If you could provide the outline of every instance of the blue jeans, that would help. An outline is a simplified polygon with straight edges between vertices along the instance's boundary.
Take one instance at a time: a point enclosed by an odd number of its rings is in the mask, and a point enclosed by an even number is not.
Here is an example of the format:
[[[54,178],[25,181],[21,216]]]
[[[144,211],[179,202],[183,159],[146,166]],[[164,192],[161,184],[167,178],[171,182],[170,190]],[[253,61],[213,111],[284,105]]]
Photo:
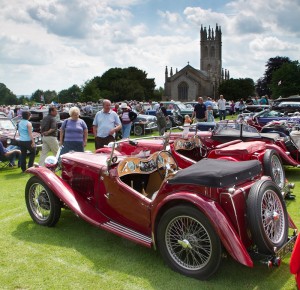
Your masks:
[[[225,120],[226,116],[226,110],[219,110],[219,114],[220,120]]]
[[[128,138],[130,137],[131,127],[131,123],[127,124],[122,124],[122,136],[123,140],[124,138]]]
[[[18,158],[19,159],[18,164],[19,166],[20,164],[20,156],[19,156],[20,154],[16,152],[12,154],[11,154],[8,159],[9,159],[11,165],[12,163],[12,165],[15,164],[15,160]],[[16,150],[20,150],[20,148],[18,146],[14,145],[9,145],[7,148],[8,152],[11,151]]]

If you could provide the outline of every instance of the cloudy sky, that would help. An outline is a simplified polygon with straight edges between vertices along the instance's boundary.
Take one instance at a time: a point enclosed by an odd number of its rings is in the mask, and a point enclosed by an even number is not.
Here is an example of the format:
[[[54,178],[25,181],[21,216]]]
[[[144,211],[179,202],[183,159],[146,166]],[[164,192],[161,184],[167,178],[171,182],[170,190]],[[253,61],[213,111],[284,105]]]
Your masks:
[[[222,28],[223,58],[223,67],[230,71],[230,76],[234,78],[250,77],[255,81],[264,75],[265,65],[269,58],[279,56],[286,56],[293,60],[299,60],[300,42],[300,0],[231,0],[61,0],[0,0],[1,7],[0,20],[0,83],[4,83],[16,95],[31,95],[36,89],[61,91],[75,84],[80,86],[95,76],[100,76],[110,68],[134,66],[147,72],[149,78],[155,78],[157,87],[163,86],[165,67],[181,70],[188,62],[195,68],[200,68],[200,25],[214,27],[218,24]]]

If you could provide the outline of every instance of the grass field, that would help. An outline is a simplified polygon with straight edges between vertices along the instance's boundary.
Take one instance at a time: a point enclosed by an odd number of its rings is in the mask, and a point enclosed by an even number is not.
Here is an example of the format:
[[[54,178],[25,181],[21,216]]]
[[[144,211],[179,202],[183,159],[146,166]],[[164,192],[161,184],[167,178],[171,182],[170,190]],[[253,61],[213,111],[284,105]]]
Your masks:
[[[0,224],[1,228],[0,239],[0,289],[173,289],[295,289],[294,277],[289,273],[289,256],[285,258],[280,268],[269,269],[264,265],[256,262],[254,268],[247,268],[234,261],[229,257],[223,259],[220,269],[209,281],[200,281],[183,276],[172,271],[164,264],[158,252],[143,247],[92,226],[78,218],[70,210],[63,210],[60,220],[54,229],[36,225],[31,219],[25,206],[24,195],[25,185],[30,176],[26,174],[22,174],[19,168],[8,169],[0,169]],[[300,225],[299,197],[294,201],[287,201],[288,210],[297,225]],[[286,174],[289,180],[296,183],[295,193],[299,196],[300,188],[299,175],[300,169],[286,168]],[[94,150],[93,140],[89,140],[87,149]]]

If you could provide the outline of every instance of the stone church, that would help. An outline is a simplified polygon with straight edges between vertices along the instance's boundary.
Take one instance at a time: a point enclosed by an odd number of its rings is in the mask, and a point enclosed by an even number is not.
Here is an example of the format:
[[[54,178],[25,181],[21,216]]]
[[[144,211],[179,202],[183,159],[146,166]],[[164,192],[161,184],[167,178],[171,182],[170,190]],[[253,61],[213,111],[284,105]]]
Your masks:
[[[173,69],[166,67],[165,72],[165,82],[164,87],[165,95],[164,100],[176,100],[184,102],[189,101],[195,101],[201,96],[205,98],[210,97],[214,99],[218,98],[217,93],[218,87],[223,80],[229,80],[229,71],[222,68],[222,36],[221,27],[216,24],[215,30],[201,26],[200,35],[200,69],[192,67],[189,63],[183,68],[173,74]]]

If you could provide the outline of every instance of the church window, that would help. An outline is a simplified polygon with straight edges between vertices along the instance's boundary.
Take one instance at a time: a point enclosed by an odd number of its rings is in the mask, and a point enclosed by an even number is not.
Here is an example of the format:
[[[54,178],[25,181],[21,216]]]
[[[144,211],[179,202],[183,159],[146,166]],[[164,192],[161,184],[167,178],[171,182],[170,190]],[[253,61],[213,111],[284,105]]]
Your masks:
[[[202,57],[208,57],[208,48],[206,45],[204,51],[204,56]]]
[[[211,57],[215,57],[215,48],[213,45],[211,48],[211,52],[210,50],[211,54]]]
[[[183,101],[183,102],[188,100],[188,86],[186,82],[181,82],[178,86],[178,99],[179,101]]]

